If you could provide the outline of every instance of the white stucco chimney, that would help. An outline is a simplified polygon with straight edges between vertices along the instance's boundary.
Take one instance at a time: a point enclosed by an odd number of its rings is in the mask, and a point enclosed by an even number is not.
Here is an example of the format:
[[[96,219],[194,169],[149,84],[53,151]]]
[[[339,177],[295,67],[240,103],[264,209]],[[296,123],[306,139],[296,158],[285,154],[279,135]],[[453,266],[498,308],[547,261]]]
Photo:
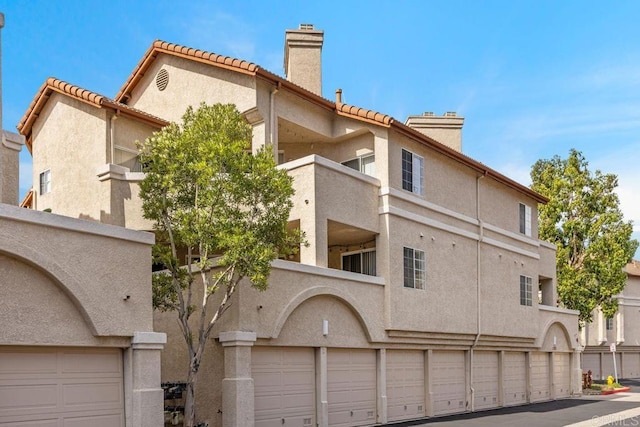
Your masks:
[[[285,38],[284,67],[285,74],[288,80],[306,89],[319,95],[322,95],[321,61],[321,54],[324,36],[324,32],[320,30],[316,30],[312,24],[300,24],[299,29],[295,30],[287,30]]]
[[[448,112],[441,116],[437,116],[430,112],[426,112],[422,115],[414,116],[409,116],[404,124],[457,151],[462,152],[462,130],[464,118],[459,116],[454,112]]]

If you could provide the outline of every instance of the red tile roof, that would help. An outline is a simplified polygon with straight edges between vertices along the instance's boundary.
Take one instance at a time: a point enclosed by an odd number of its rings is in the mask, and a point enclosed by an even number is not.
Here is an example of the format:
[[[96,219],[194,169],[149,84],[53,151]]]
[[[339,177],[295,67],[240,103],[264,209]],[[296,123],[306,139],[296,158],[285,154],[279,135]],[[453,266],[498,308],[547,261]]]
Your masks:
[[[18,131],[26,137],[26,145],[31,152],[31,132],[33,124],[46,104],[52,93],[56,92],[70,97],[98,108],[110,108],[118,113],[160,128],[167,125],[167,121],[113,100],[107,97],[71,84],[53,77],[49,77],[42,85],[21,119],[17,126]]]
[[[159,55],[166,54],[191,60],[249,75],[271,83],[279,89],[285,89],[304,99],[339,115],[375,125],[391,128],[413,140],[426,146],[484,175],[489,176],[511,188],[528,196],[541,203],[547,203],[548,199],[527,187],[478,162],[459,152],[446,146],[385,114],[339,102],[335,103],[293,83],[250,62],[201,50],[156,40],[146,52],[113,100],[101,96],[70,85],[64,93],[73,94],[86,102],[97,103],[97,105],[113,104],[124,110],[133,90]],[[45,102],[49,95],[45,89],[54,90],[63,83],[49,85],[49,79],[29,107],[18,128],[25,136],[24,129],[28,129],[39,112],[38,103]],[[138,115],[151,117],[159,123],[163,120],[134,109],[130,109]],[[29,138],[27,138],[27,146],[31,149]]]
[[[628,275],[632,276],[636,276],[640,277],[640,261],[634,260],[631,261],[631,262],[626,265],[625,271],[626,271]]]

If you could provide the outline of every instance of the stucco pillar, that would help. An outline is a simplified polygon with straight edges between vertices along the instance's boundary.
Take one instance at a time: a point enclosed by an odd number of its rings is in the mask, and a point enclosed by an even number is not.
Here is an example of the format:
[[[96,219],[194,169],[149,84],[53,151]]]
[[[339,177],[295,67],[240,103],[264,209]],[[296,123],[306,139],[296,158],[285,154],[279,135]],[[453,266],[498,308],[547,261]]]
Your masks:
[[[556,381],[559,381],[560,379],[556,377],[556,372],[555,367],[557,362],[557,358],[555,353],[551,352],[549,355],[549,377],[551,380],[549,387],[549,394],[552,400],[556,398]],[[572,377],[573,379],[573,374]]]
[[[222,382],[222,423],[224,427],[249,427],[254,425],[254,383],[251,373],[251,348],[256,340],[256,332],[234,331],[220,333],[219,340],[224,349],[224,367],[225,377]]]
[[[571,366],[572,370],[571,383],[571,395],[582,395],[582,370],[580,361],[581,353],[581,349],[576,349],[571,355]]]
[[[504,372],[505,368],[505,351],[499,351],[498,354],[498,406],[502,407],[504,406],[505,398],[504,384],[505,380]]]
[[[131,418],[127,417],[131,424],[127,423],[127,427],[155,427],[164,424],[164,395],[161,385],[161,352],[166,343],[166,334],[154,332],[135,332],[132,338],[131,353],[131,378],[130,382],[131,392]]]
[[[526,378],[526,402],[531,404],[532,387],[531,376],[532,370],[531,363],[532,353],[533,352],[529,351],[525,352],[525,356]]]
[[[432,417],[434,414],[434,403],[433,388],[431,384],[431,380],[432,376],[431,371],[431,363],[430,363],[433,359],[433,350],[429,349],[424,352],[424,369],[425,377],[424,381],[425,387],[425,395],[426,399],[425,406],[425,415],[428,417]]]
[[[0,203],[4,203],[17,206],[19,202],[19,154],[24,144],[24,136],[12,132],[2,131],[0,147]]]
[[[378,423],[382,424],[387,423],[388,418],[387,409],[387,392],[386,369],[387,365],[386,358],[386,349],[379,349],[376,354],[377,358],[377,405]]]
[[[327,234],[328,230],[326,216],[318,215],[317,206],[315,206],[315,200],[304,200],[308,207],[309,215],[305,215],[300,221],[300,228],[304,233],[309,246],[302,245],[300,249],[300,259],[302,264],[313,265],[321,267],[328,267],[328,238]]]
[[[625,339],[624,334],[624,306],[619,305],[618,311],[615,316],[616,338],[616,344],[619,345],[623,343]]]
[[[318,427],[328,427],[328,380],[327,357],[327,347],[316,348],[316,356],[315,360],[316,366],[316,414],[317,419],[316,422]]]

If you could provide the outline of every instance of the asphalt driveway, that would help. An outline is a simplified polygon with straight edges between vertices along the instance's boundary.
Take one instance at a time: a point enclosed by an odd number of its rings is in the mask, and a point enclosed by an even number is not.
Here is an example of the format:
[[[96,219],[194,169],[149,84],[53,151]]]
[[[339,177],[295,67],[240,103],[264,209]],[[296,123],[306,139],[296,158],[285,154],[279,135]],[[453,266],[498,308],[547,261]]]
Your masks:
[[[627,427],[636,426],[640,427],[640,380],[621,380],[622,385],[631,387],[631,393],[620,393],[607,396],[586,396],[541,403],[469,413],[402,423],[388,424],[395,426],[439,426],[486,427],[541,426],[545,427],[564,426],[581,427],[612,426]]]

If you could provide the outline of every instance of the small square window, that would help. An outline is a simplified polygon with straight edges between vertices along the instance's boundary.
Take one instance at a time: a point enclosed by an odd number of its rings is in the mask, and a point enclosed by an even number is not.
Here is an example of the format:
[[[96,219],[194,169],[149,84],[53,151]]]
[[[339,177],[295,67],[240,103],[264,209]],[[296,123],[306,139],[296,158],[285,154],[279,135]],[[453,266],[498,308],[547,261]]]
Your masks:
[[[42,195],[51,192],[51,175],[50,170],[43,171],[45,172],[40,173],[40,194]]]

